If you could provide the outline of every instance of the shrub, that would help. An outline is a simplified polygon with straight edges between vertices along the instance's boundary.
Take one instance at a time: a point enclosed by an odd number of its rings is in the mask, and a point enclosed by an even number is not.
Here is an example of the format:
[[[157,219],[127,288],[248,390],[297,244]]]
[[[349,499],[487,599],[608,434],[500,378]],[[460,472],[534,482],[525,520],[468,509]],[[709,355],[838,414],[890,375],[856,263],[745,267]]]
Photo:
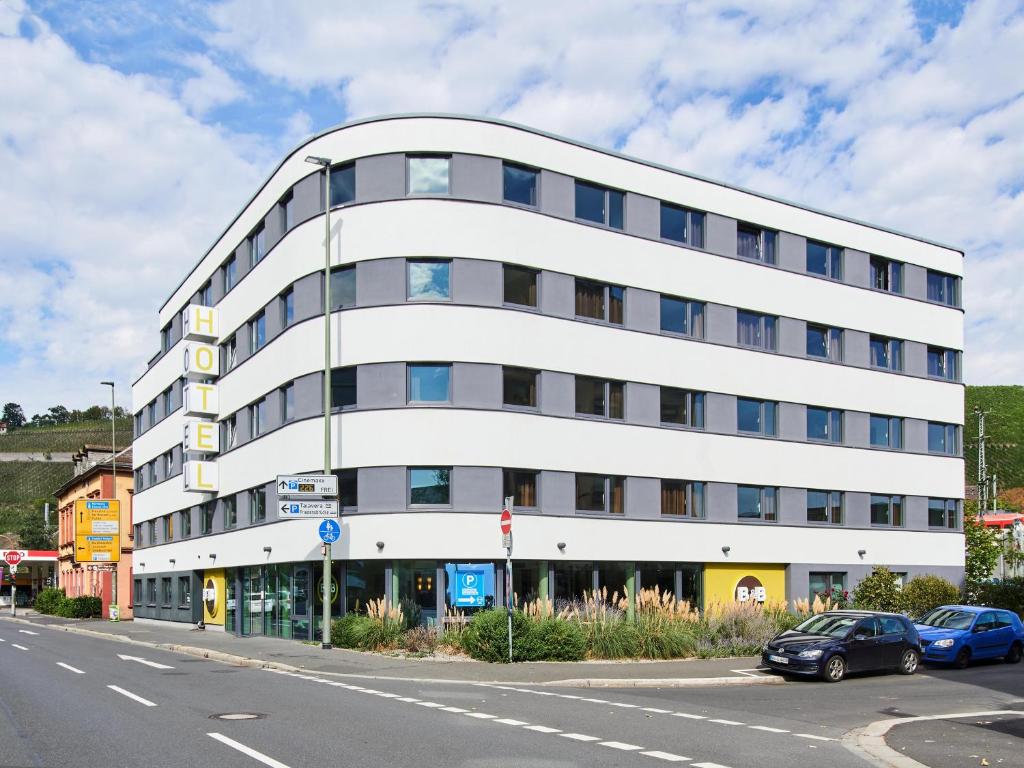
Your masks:
[[[70,598],[65,597],[56,605],[56,615],[67,618],[88,618],[100,616],[102,611],[102,603],[100,597],[81,596]]]
[[[35,610],[42,614],[55,615],[61,602],[66,599],[64,590],[56,588],[48,588],[43,590],[37,595],[34,606]]]
[[[634,658],[640,654],[640,633],[636,625],[622,618],[617,618],[609,620],[592,620],[581,626],[586,632],[585,637],[590,656],[594,658],[607,659]],[[570,619],[571,623],[578,623]]]
[[[875,566],[870,574],[859,582],[853,592],[853,604],[858,608],[881,611],[896,612],[903,610],[905,599],[904,593],[897,582],[895,574],[884,566]]]
[[[1024,577],[1013,577],[997,583],[986,583],[979,586],[980,604],[1014,611],[1024,620]]]
[[[915,576],[903,588],[904,605],[907,611],[914,617],[919,617],[928,611],[941,605],[958,603],[960,599],[960,590],[952,583],[938,576],[932,575]]]
[[[502,663],[508,663],[508,621],[505,609],[489,609],[478,612],[462,633],[462,646],[469,655],[478,660]],[[524,661],[531,642],[529,635],[532,628],[530,620],[519,610],[512,613],[513,621],[513,661]]]
[[[579,661],[585,658],[587,650],[587,638],[580,623],[553,618],[547,618],[537,622],[527,622],[528,631],[524,644],[523,660],[564,661]]]
[[[384,599],[368,602],[366,615],[351,613],[332,622],[332,642],[342,647],[364,650],[381,650],[397,647],[402,639],[404,628],[404,617],[400,608],[393,608]]]
[[[438,633],[433,629],[423,626],[417,626],[406,631],[401,638],[401,646],[408,651],[414,653],[433,653],[436,649],[439,643]]]

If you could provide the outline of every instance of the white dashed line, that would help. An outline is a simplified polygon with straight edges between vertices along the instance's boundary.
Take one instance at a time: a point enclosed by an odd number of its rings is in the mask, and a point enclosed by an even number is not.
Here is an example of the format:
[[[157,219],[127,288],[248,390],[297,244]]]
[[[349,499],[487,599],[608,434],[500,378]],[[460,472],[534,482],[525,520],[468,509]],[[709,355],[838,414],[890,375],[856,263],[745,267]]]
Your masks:
[[[385,698],[399,698],[399,695],[397,694],[386,692],[382,692],[377,694],[379,696]]]
[[[594,703],[605,704],[609,703],[607,700],[591,698],[582,698],[581,700],[585,702]]]
[[[685,762],[690,761],[689,757],[654,750],[642,752],[639,754],[646,756],[671,762]]]
[[[56,665],[68,670],[78,674],[86,674],[81,670],[67,664],[61,662],[57,662]]]
[[[836,739],[810,734],[796,733],[798,734],[792,734],[797,737],[815,740],[824,741],[836,741]]]
[[[546,734],[557,733],[561,733],[560,729],[553,728],[541,725],[527,725],[524,729]]]
[[[733,721],[725,719],[709,719],[708,722],[716,723],[725,725],[734,726],[740,726],[745,724],[738,721]]]
[[[208,736],[250,757],[272,768],[290,768],[286,764],[282,763],[247,746],[231,739],[219,733],[207,733]]]
[[[424,701],[418,701],[417,705],[429,708],[441,708],[445,705],[439,703]]]
[[[611,705],[622,708],[639,708],[639,705],[617,702],[611,702]]]
[[[790,733],[790,731],[783,729],[776,728],[765,726],[756,725],[747,726],[751,729],[773,733]]]
[[[642,750],[641,746],[615,741],[605,741],[598,744],[602,746],[623,751],[633,751]]]
[[[442,711],[453,713],[466,713],[468,710],[462,708],[450,706],[446,706],[441,708],[441,712]]]
[[[676,712],[672,715],[678,717],[696,720],[702,720],[706,719],[706,716],[691,714],[687,713]]]
[[[490,714],[478,712],[468,712],[466,716],[481,719],[496,719],[496,716]]]
[[[111,685],[107,685],[108,688],[130,699],[149,707],[153,707],[158,706],[153,702],[148,700],[117,686]]]
[[[670,710],[663,709],[651,707],[641,707],[642,712],[643,711],[662,714],[669,714]]]
[[[701,762],[699,763],[692,763],[693,768],[728,768],[730,767],[719,764],[711,762]]]
[[[15,643],[12,643],[12,647],[22,650],[26,650],[24,651],[30,650],[26,647]]]
[[[577,733],[560,733],[559,735],[563,737],[578,741],[586,742],[599,741],[599,737],[595,737]]]
[[[19,632],[20,633],[34,636],[38,636],[39,633],[33,631],[25,630],[18,630]]]
[[[414,698],[408,697],[400,697],[395,700],[398,701],[408,703],[416,703],[420,700]]]
[[[494,722],[512,726],[524,726],[529,724],[525,721],[523,721],[510,718],[502,718],[494,720]]]

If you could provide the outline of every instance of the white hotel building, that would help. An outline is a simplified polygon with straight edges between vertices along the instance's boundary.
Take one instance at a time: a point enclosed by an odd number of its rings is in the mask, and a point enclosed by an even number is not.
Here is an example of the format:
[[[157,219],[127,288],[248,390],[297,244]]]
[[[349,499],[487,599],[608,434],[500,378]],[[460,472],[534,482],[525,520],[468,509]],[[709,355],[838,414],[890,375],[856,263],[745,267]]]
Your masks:
[[[334,546],[335,615],[385,595],[433,621],[455,600],[452,574],[473,567],[486,584],[482,601],[501,603],[504,560],[497,520],[504,495],[516,496],[514,587],[519,597],[573,598],[586,589],[661,586],[700,604],[750,595],[786,600],[853,585],[879,563],[905,576],[933,572],[959,582],[963,572],[962,251],[500,121],[453,116],[413,115],[359,121],[316,135],[287,156],[160,307],[161,349],[135,384],[134,611],[138,617],[223,624],[230,633],[316,637],[322,572],[317,520],[279,520],[274,476],[323,469],[323,170],[303,161],[309,154],[331,158],[333,454],[341,489],[343,539]]]

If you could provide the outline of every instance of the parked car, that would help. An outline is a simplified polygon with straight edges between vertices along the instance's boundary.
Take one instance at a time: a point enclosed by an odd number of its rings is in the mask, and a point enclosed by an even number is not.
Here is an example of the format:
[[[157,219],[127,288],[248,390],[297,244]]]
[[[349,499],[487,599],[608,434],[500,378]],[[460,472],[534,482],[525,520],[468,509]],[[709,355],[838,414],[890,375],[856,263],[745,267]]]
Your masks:
[[[971,661],[977,659],[1003,658],[1007,663],[1020,663],[1024,650],[1024,625],[1016,614],[1012,611],[984,607],[955,605],[938,607],[927,613],[915,623],[920,635],[924,662],[949,663],[960,669],[966,668]]]
[[[909,676],[917,670],[921,656],[921,648],[918,632],[907,617],[897,614],[867,611],[843,611],[828,611],[810,617],[792,629],[782,632],[766,645],[762,655],[762,663],[771,669],[788,674],[818,676],[829,682],[839,682],[850,672],[862,672],[892,669]]]

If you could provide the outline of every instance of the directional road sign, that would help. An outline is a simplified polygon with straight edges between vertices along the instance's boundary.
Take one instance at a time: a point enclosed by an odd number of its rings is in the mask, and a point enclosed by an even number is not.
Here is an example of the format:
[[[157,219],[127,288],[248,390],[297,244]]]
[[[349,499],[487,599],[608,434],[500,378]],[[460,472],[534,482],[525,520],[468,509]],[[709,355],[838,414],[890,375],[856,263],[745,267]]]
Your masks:
[[[334,519],[324,519],[319,528],[319,535],[323,543],[332,544],[338,541],[341,535],[341,530],[339,525]]]
[[[330,517],[337,517],[340,513],[338,500],[284,500],[279,503],[279,518]]]
[[[312,474],[310,475],[277,475],[277,487],[278,495],[282,497],[295,496],[338,496],[338,477],[333,474]]]

